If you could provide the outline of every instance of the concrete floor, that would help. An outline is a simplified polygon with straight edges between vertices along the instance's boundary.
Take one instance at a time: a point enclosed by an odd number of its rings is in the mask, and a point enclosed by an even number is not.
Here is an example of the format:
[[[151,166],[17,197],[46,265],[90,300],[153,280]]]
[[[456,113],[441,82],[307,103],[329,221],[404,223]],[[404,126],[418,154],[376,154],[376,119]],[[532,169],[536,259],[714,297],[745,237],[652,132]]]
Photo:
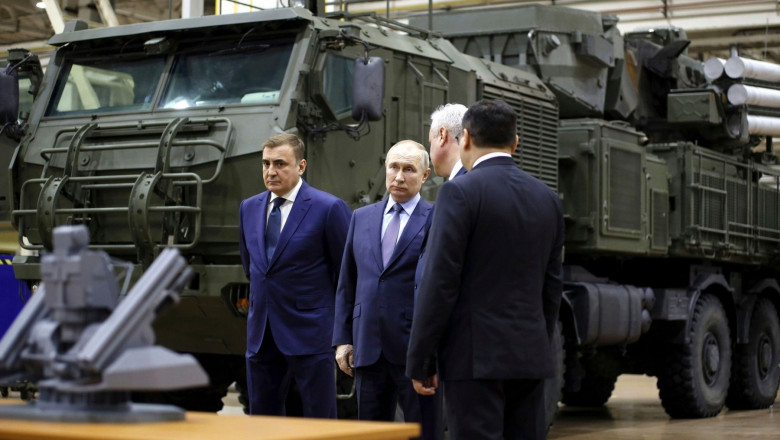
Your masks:
[[[612,396],[605,407],[593,409],[561,407],[558,417],[548,437],[549,439],[586,440],[633,440],[637,439],[650,440],[685,440],[780,439],[780,407],[775,415],[772,408],[749,411],[724,411],[715,418],[671,420],[663,410],[658,395],[655,378],[645,376],[625,375],[619,378]]]
[[[612,396],[605,407],[593,409],[561,407],[558,417],[548,436],[548,440],[701,440],[780,439],[780,405],[778,409],[778,414],[774,414],[773,408],[753,411],[725,411],[713,418],[690,420],[673,420],[668,417],[661,406],[655,378],[635,375],[624,375],[619,378]],[[238,402],[236,393],[231,392],[223,400],[226,406],[219,414],[244,415]]]

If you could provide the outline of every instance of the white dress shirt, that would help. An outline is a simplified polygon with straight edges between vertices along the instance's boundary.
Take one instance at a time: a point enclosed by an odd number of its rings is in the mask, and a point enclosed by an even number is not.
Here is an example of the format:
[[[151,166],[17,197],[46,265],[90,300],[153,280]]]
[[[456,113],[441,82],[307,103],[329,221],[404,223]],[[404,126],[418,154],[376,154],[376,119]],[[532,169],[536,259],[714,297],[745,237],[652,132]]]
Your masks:
[[[291,211],[293,204],[302,185],[303,179],[299,179],[299,180],[295,187],[289,192],[283,196],[282,196],[286,201],[279,207],[281,215],[281,229],[282,231]],[[271,195],[267,209],[266,222],[273,208],[273,202],[278,196],[271,192]]]
[[[463,167],[462,162],[459,158],[456,163],[455,163],[451,172],[449,176],[448,180],[452,180]]]
[[[504,152],[493,152],[484,155],[476,159],[472,166],[472,169],[478,165],[480,163],[486,160],[496,157],[500,157],[505,156],[511,158],[513,157],[509,154]]]

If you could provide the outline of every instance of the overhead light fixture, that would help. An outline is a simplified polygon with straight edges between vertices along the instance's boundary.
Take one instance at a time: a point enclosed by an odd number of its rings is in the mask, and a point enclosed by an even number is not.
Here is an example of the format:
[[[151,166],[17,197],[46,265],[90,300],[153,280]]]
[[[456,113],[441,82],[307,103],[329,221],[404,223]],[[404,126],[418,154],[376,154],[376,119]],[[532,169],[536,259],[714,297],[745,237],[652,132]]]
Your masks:
[[[36,3],[36,7],[41,9],[45,9],[46,8],[46,4],[42,1],[40,1]]]

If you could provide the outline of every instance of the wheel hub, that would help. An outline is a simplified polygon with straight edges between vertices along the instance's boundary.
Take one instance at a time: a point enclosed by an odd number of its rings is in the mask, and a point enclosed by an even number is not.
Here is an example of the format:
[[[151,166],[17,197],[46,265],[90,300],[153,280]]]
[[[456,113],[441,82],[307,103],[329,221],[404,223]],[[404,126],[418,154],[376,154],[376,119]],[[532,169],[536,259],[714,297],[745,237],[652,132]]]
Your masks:
[[[765,333],[762,333],[758,343],[758,371],[761,378],[765,378],[771,368],[773,353],[771,341]]]
[[[717,339],[709,332],[705,337],[702,355],[702,367],[705,378],[708,384],[712,384],[717,377],[720,364],[720,352]]]

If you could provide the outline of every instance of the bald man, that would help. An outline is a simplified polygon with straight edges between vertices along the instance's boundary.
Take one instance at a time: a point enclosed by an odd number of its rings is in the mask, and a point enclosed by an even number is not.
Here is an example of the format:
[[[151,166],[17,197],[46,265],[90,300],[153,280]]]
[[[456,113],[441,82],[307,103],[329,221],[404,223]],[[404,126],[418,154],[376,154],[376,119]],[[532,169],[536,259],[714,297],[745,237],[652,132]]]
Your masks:
[[[396,405],[400,403],[406,422],[422,423],[423,438],[432,438],[433,397],[417,395],[405,375],[405,364],[414,306],[414,276],[423,240],[427,232],[427,219],[432,205],[421,198],[418,192],[430,173],[428,154],[423,146],[413,141],[401,141],[392,147],[388,153],[386,163],[386,184],[390,197],[384,201],[358,209],[353,214],[349,227],[336,296],[336,313],[333,344],[337,347],[336,359],[342,371],[351,376],[355,373],[357,384],[358,416],[360,420],[393,421]]]

